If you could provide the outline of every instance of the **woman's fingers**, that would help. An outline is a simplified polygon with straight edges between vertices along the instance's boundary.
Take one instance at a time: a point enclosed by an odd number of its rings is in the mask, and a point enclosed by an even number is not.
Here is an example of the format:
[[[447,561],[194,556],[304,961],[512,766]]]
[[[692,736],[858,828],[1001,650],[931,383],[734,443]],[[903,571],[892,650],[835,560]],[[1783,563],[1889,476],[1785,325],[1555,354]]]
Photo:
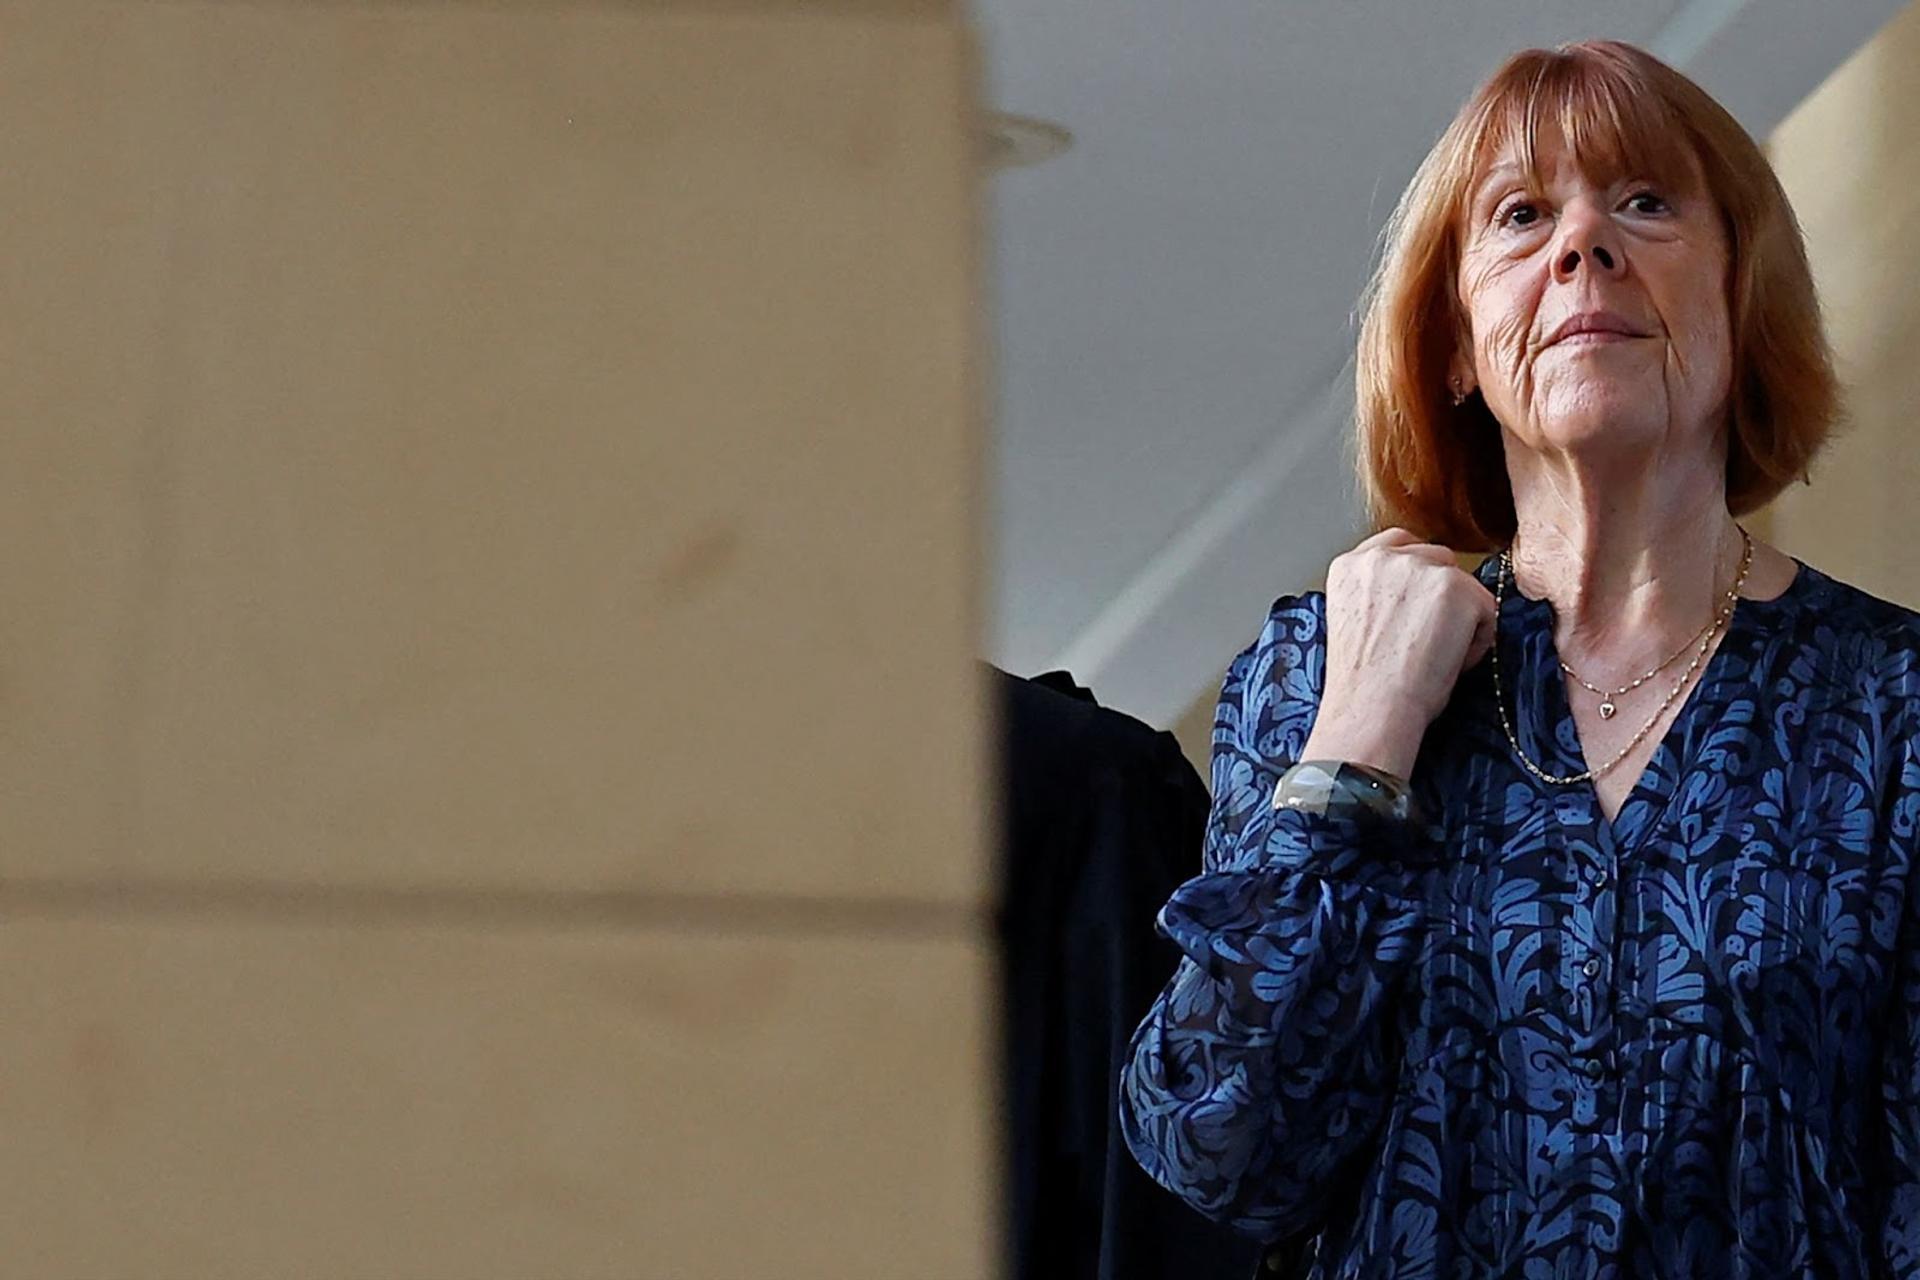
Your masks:
[[[1415,556],[1432,563],[1458,568],[1456,555],[1446,547],[1430,543],[1414,543],[1395,548],[1398,553]]]
[[[1469,575],[1474,591],[1478,593],[1474,605],[1476,612],[1475,626],[1463,661],[1462,670],[1471,668],[1483,659],[1490,650],[1497,637],[1497,612],[1493,597],[1480,582]]]
[[[1457,564],[1454,554],[1449,548],[1424,540],[1412,532],[1400,527],[1390,527],[1377,532],[1355,545],[1350,554],[1376,549],[1388,549],[1438,563]]]
[[[1401,527],[1389,527],[1378,531],[1356,544],[1353,550],[1357,551],[1378,547],[1396,547],[1414,544],[1422,544],[1423,540],[1413,533]]]

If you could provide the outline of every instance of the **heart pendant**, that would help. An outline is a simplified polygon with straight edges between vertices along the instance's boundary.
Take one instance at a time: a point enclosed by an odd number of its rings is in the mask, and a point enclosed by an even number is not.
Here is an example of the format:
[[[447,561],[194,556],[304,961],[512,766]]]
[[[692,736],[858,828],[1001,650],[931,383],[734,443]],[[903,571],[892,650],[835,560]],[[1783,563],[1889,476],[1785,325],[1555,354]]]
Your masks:
[[[1601,701],[1599,708],[1599,714],[1603,720],[1609,720],[1617,713],[1617,707],[1610,699]]]

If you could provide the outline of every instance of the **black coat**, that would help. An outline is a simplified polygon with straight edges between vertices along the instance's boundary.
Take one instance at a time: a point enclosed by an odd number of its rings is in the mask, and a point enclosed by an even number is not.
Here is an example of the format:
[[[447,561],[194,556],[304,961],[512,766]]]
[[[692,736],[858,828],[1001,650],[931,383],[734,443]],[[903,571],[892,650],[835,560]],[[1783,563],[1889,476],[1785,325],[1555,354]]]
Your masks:
[[[1004,842],[997,921],[1002,961],[1009,1247],[1011,1280],[1244,1280],[1255,1268],[1259,1246],[1200,1216],[1150,1180],[1131,1159],[1118,1130],[1117,1084],[1132,1033],[1176,968],[1178,952],[1155,932],[1154,917],[1177,885],[1198,873],[1210,796],[1172,736],[1098,704],[1064,672],[1024,680],[995,670],[1000,722]]]

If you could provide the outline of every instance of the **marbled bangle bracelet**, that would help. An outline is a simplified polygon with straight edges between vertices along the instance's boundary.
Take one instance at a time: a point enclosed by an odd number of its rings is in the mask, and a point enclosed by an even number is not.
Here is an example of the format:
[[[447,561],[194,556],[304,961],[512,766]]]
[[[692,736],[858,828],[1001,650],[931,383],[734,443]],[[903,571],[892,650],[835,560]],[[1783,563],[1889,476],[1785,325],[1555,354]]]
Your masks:
[[[1406,780],[1370,766],[1345,761],[1317,760],[1296,762],[1282,774],[1275,786],[1272,802],[1274,808],[1292,808],[1318,816],[1344,808],[1385,821],[1405,823],[1420,817],[1410,784]]]

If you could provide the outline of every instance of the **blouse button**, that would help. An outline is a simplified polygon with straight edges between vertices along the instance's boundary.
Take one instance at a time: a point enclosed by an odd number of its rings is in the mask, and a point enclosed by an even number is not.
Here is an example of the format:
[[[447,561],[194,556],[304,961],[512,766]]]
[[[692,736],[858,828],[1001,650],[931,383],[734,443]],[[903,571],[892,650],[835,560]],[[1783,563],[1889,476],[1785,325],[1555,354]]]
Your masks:
[[[1581,971],[1589,979],[1595,978],[1600,974],[1602,966],[1600,960],[1596,957],[1589,957],[1582,966]]]
[[[1580,1065],[1580,1071],[1588,1080],[1597,1082],[1604,1076],[1605,1066],[1602,1060],[1596,1057],[1587,1059]]]
[[[1602,867],[1596,865],[1589,868],[1587,877],[1589,881],[1596,889],[1605,885],[1608,878],[1607,871]]]

